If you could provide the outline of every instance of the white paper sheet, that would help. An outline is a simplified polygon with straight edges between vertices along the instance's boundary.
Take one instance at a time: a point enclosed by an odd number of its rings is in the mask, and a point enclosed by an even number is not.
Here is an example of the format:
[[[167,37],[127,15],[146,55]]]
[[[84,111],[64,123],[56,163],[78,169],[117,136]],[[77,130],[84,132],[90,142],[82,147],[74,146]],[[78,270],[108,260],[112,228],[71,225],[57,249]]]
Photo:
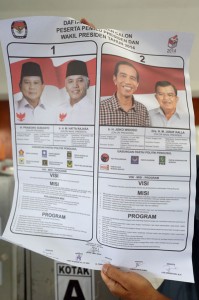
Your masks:
[[[178,32],[140,32],[99,29],[95,30],[72,19],[60,17],[25,17],[0,21],[0,33],[8,81],[12,128],[13,155],[15,174],[15,190],[11,214],[2,238],[61,262],[85,268],[98,269],[107,262],[120,267],[134,270],[142,274],[183,281],[193,281],[191,257],[195,194],[195,138],[192,102],[188,70],[190,50],[193,38],[192,34]],[[103,125],[99,122],[101,102],[110,97],[116,92],[116,86],[128,94],[132,83],[119,83],[119,73],[113,77],[115,64],[120,61],[126,61],[133,64],[140,77],[139,84],[134,94],[134,98],[147,112],[159,106],[154,89],[156,81],[168,81],[177,88],[178,96],[175,120],[158,126],[144,125],[139,122],[132,126],[123,124]],[[28,62],[33,62],[40,65],[44,83],[44,87],[39,106],[33,107],[21,101],[22,97],[20,80],[22,65]],[[86,63],[90,82],[85,100],[80,100],[77,106],[70,106],[70,98],[65,88],[65,77],[68,64],[75,59]],[[129,113],[122,112],[128,125]],[[74,93],[79,94],[79,86]],[[135,117],[137,108],[133,107]]]

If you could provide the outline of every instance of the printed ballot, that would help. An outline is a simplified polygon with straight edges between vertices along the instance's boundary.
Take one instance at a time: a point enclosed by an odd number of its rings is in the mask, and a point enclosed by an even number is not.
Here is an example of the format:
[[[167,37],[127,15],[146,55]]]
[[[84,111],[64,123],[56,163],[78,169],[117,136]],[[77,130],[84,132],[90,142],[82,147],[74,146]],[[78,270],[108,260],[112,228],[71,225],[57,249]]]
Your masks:
[[[2,238],[63,263],[82,268],[99,270],[104,263],[110,263],[119,267],[134,270],[144,275],[151,274],[158,277],[182,281],[193,281],[191,257],[195,194],[195,143],[194,120],[188,68],[193,37],[190,33],[172,32],[144,32],[122,31],[111,29],[94,29],[70,18],[56,17],[26,17],[0,21],[0,38],[4,56],[8,85],[11,116],[15,187],[12,209]]]

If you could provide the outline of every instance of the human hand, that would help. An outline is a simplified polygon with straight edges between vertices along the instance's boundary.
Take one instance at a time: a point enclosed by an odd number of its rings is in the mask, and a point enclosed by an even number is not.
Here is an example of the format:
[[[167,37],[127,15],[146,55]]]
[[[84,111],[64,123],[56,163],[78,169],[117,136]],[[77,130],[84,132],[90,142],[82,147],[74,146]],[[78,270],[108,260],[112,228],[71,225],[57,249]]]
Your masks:
[[[80,21],[80,22],[93,28],[93,29],[97,29],[96,28],[93,23],[92,23],[88,21],[87,20],[86,18],[82,18]]]
[[[126,300],[168,300],[170,299],[162,295],[156,290],[153,287],[149,281],[142,276],[136,273],[132,272],[124,272],[109,264],[105,264],[102,269],[101,276],[103,280],[113,295],[121,297],[121,299]]]

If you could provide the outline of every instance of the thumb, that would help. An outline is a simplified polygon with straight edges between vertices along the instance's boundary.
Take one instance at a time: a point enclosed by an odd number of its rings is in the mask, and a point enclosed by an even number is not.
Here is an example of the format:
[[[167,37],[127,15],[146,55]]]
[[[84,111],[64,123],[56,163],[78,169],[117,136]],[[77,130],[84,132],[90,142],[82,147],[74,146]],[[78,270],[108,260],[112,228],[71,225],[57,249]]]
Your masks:
[[[104,264],[102,268],[102,273],[104,274],[110,279],[115,282],[117,282],[122,286],[125,288],[127,280],[125,280],[129,277],[129,273],[127,272],[125,272],[125,273],[121,271],[117,268],[112,266],[113,265],[108,264]]]

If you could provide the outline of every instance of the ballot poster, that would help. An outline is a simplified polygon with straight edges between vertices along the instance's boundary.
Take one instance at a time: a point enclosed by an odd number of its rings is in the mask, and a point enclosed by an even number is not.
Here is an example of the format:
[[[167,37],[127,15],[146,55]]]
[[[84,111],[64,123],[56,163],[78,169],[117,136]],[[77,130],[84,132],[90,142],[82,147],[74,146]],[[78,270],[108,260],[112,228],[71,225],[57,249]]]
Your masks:
[[[37,16],[0,20],[0,37],[4,58],[8,84],[12,131],[12,139],[15,188],[12,207],[7,225],[2,235],[3,239],[68,265],[78,268],[100,270],[105,262],[126,270],[132,270],[145,276],[193,282],[193,276],[191,259],[195,201],[196,162],[194,118],[189,73],[189,60],[193,39],[192,33],[172,32],[123,31],[115,29],[94,29],[69,17],[41,17]]]

